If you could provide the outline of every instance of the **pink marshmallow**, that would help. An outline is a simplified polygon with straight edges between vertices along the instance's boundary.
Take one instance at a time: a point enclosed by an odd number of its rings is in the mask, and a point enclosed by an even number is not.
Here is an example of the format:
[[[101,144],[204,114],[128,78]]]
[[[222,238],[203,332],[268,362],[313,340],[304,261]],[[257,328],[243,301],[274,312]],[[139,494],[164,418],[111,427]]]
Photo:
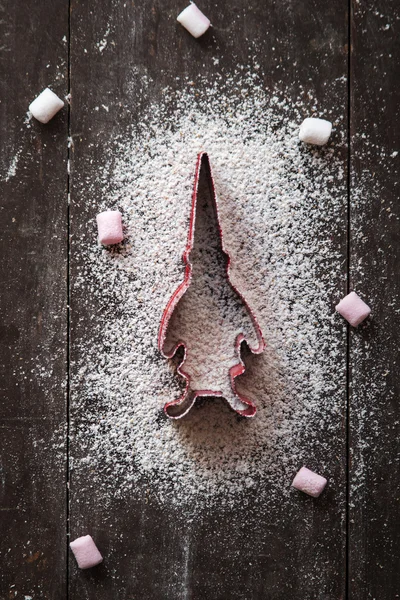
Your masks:
[[[313,497],[318,497],[322,492],[327,484],[327,480],[323,477],[313,472],[306,467],[302,467],[297,474],[294,479],[291,486]]]
[[[118,211],[105,211],[97,215],[98,235],[99,242],[104,245],[110,245],[119,243],[123,240],[122,221],[122,214]]]
[[[335,308],[353,327],[356,327],[370,315],[371,310],[367,304],[354,292],[352,292],[344,297]]]
[[[79,568],[83,569],[87,569],[95,566],[102,562],[103,558],[90,535],[86,535],[78,538],[70,543],[70,547],[74,554]]]

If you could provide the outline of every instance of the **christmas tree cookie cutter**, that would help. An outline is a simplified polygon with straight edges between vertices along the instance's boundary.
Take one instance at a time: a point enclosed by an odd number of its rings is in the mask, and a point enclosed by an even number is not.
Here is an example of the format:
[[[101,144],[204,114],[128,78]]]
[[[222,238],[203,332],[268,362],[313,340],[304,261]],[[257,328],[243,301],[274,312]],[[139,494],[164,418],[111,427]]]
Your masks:
[[[177,399],[164,404],[164,412],[170,419],[178,419],[184,417],[190,410],[198,397],[207,397],[212,396],[223,397],[223,393],[217,390],[209,389],[191,389],[191,377],[184,369],[188,349],[187,344],[181,340],[168,349],[165,347],[168,325],[178,303],[188,289],[192,279],[192,265],[190,261],[190,254],[193,248],[196,219],[196,212],[200,174],[204,167],[209,181],[213,205],[219,233],[222,251],[226,258],[226,274],[230,285],[239,297],[251,318],[253,324],[257,342],[252,345],[242,332],[237,335],[235,342],[235,353],[237,357],[237,363],[229,369],[230,385],[235,396],[240,402],[243,408],[236,408],[232,406],[236,413],[244,417],[253,417],[256,413],[256,407],[253,402],[239,393],[236,388],[236,378],[245,372],[245,366],[241,356],[242,343],[246,342],[252,354],[259,354],[263,352],[265,345],[261,329],[254,314],[248,304],[243,294],[233,283],[230,277],[231,258],[224,245],[224,239],[219,216],[217,196],[209,158],[207,152],[203,152],[198,155],[196,166],[189,227],[186,246],[182,257],[185,267],[183,280],[171,296],[163,312],[160,324],[158,338],[158,347],[163,356],[169,359],[173,358],[179,349],[183,347],[183,357],[176,371],[186,380],[186,386],[182,395]]]

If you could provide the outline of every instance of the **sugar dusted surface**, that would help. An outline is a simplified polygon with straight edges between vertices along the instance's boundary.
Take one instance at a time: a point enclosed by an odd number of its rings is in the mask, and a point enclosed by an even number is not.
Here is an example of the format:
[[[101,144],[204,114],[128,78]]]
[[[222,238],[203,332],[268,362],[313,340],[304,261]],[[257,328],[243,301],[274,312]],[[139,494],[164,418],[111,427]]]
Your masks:
[[[180,92],[164,91],[163,103],[149,108],[139,123],[107,148],[97,174],[105,192],[100,201],[90,187],[85,191],[94,214],[107,208],[121,210],[126,231],[124,243],[112,251],[98,247],[95,232],[81,243],[82,265],[71,290],[89,307],[99,306],[91,336],[73,341],[79,345],[78,362],[72,365],[72,446],[75,466],[90,473],[93,483],[111,496],[135,493],[143,482],[161,499],[183,505],[216,500],[229,506],[262,479],[272,492],[288,494],[293,476],[303,462],[305,449],[315,444],[324,447],[323,431],[339,435],[345,396],[345,328],[333,308],[338,286],[344,277],[340,236],[347,197],[340,136],[326,149],[305,148],[298,139],[298,127],[309,108],[263,89],[255,74],[248,73],[224,84],[209,84],[208,92],[197,95],[190,83]],[[225,242],[233,261],[232,277],[239,290],[244,290],[263,331],[267,346],[262,356],[245,356],[247,373],[238,380],[239,389],[257,403],[258,411],[253,420],[239,420],[222,399],[204,401],[179,423],[166,420],[161,409],[166,402],[178,397],[183,388],[171,365],[157,351],[157,331],[164,306],[183,277],[182,253],[185,247],[196,156],[201,151],[208,151],[213,169]],[[214,360],[229,353],[240,323],[240,305],[223,295],[227,310],[220,343],[211,345],[204,336],[195,356],[199,370],[212,351]],[[210,303],[194,296],[193,331],[211,318]],[[207,276],[203,262],[204,296],[216,280]],[[185,326],[190,331],[190,311],[186,311]],[[223,91],[237,89],[236,95]]]

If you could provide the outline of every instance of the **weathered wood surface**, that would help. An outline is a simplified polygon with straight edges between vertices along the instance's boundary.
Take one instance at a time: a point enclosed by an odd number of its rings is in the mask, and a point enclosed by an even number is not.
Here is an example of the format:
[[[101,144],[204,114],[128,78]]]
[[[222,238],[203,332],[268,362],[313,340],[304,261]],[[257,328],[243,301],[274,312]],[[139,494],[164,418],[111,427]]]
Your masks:
[[[1,79],[1,252],[0,345],[1,358],[0,463],[2,477],[0,491],[0,600],[15,598],[159,599],[227,599],[355,600],[396,598],[400,593],[399,557],[398,422],[398,193],[396,157],[391,157],[399,141],[399,8],[395,0],[355,2],[351,20],[351,189],[363,188],[371,200],[360,204],[355,193],[351,193],[350,223],[344,209],[339,243],[344,269],[337,288],[346,291],[346,223],[350,224],[349,285],[371,302],[374,320],[349,336],[350,419],[346,425],[346,388],[343,384],[342,435],[327,435],[325,448],[304,448],[327,466],[334,484],[316,503],[299,495],[288,504],[272,505],[265,490],[264,504],[249,495],[247,508],[201,514],[193,522],[155,501],[142,501],[139,493],[108,505],[86,484],[91,475],[81,467],[71,475],[70,535],[74,537],[90,530],[108,560],[92,572],[79,572],[71,558],[67,590],[67,510],[65,454],[67,417],[65,391],[67,368],[67,134],[73,137],[71,191],[71,285],[81,266],[79,239],[93,235],[94,208],[85,204],[85,189],[96,184],[96,168],[104,159],[101,143],[113,138],[138,118],[140,105],[159,99],[164,85],[177,86],[176,73],[196,76],[199,69],[212,75],[216,54],[228,73],[236,63],[259,62],[267,74],[266,87],[280,86],[296,100],[300,89],[318,98],[321,105],[333,107],[337,116],[348,114],[348,0],[290,2],[203,2],[201,6],[212,18],[215,29],[197,43],[174,22],[183,5],[175,1],[144,3],[71,0],[71,127],[68,133],[66,110],[46,127],[33,121],[29,129],[23,123],[29,101],[49,83],[61,97],[67,93],[68,42],[68,2],[61,0],[27,8],[19,1],[2,4]],[[79,338],[90,333],[99,308],[95,303],[88,308],[83,288],[72,293],[71,358],[79,357]],[[144,97],[138,86],[128,87],[132,72],[151,75],[156,82]],[[331,332],[342,342],[344,365],[347,348],[342,326]],[[350,450],[348,508],[346,512],[347,442]],[[111,24],[106,49],[100,53],[98,44]],[[327,82],[344,78],[334,96]],[[347,164],[347,145],[343,145],[343,166]],[[106,103],[109,112],[94,109]],[[72,454],[79,456],[79,448],[71,447]]]
[[[400,91],[398,84],[400,73],[400,5],[394,0],[390,0],[377,4],[371,1],[355,2],[352,23],[351,98],[351,219],[350,286],[370,301],[374,317],[359,330],[350,332],[350,451],[349,566],[349,597],[357,599],[400,598],[400,503],[399,462],[400,458],[399,349],[400,318],[399,313],[399,250],[400,246],[399,201]]]
[[[67,93],[68,43],[68,10],[65,0],[27,6],[25,2],[17,0],[0,4],[0,117],[1,137],[0,180],[1,194],[0,273],[0,357],[0,599],[35,598],[51,599],[64,597],[66,588],[66,386],[67,364],[67,113],[66,109],[46,127],[33,120],[29,125],[25,122],[29,103],[48,85],[63,98]]]
[[[143,104],[161,101],[164,86],[178,87],[177,75],[196,78],[199,71],[213,75],[215,68],[213,58],[220,58],[219,68],[229,73],[237,64],[260,63],[266,74],[266,87],[279,86],[295,99],[299,96],[300,88],[318,98],[322,106],[334,104],[337,117],[347,114],[347,2],[340,0],[326,4],[307,0],[296,5],[259,1],[251,3],[203,2],[202,7],[211,17],[215,28],[197,42],[174,22],[183,5],[175,0],[116,4],[110,0],[95,4],[73,0],[71,7],[71,134],[74,140],[71,179],[71,216],[72,230],[71,281],[84,272],[84,263],[79,251],[80,239],[92,239],[96,197],[101,198],[102,190],[98,184],[98,169],[104,161],[103,147],[138,118]],[[79,573],[71,559],[70,598],[174,600],[187,598],[200,599],[276,599],[307,600],[344,598],[346,585],[345,523],[346,473],[346,429],[344,425],[341,432],[326,433],[326,446],[304,447],[304,455],[326,464],[335,483],[317,504],[300,495],[279,505],[270,501],[268,491],[260,485],[256,497],[248,496],[246,508],[239,504],[232,510],[199,511],[198,517],[190,521],[181,512],[161,504],[139,487],[123,501],[102,501],[94,485],[87,485],[91,473],[77,462],[71,476],[71,537],[86,531],[93,533],[108,560],[92,573]],[[101,310],[95,296],[83,284],[72,293],[71,334],[72,363],[79,362],[80,354],[79,340],[86,337]],[[346,280],[346,234],[338,236],[338,248],[343,257],[343,271],[337,285],[340,290]],[[342,343],[344,372],[346,363],[346,330],[340,323],[331,333]],[[342,383],[342,418],[344,424],[346,411],[345,376]],[[143,93],[140,76],[144,74],[154,83]],[[72,401],[74,429],[86,416],[77,414]],[[342,80],[334,96],[326,81]],[[71,452],[77,459],[81,456],[73,434]],[[344,202],[340,228],[346,232],[346,206]],[[100,52],[99,44],[109,30],[106,49]],[[343,167],[346,172],[347,154],[343,148]]]

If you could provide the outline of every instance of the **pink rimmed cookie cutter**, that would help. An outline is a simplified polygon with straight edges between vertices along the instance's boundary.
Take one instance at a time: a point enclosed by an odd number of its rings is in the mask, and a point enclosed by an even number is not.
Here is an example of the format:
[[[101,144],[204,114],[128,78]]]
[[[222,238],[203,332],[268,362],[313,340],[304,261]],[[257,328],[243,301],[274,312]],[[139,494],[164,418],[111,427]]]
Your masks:
[[[222,251],[226,258],[226,272],[228,281],[230,285],[242,301],[252,320],[257,340],[257,346],[251,346],[243,333],[238,334],[235,341],[235,352],[237,356],[238,362],[228,370],[233,394],[247,407],[243,409],[232,408],[238,414],[245,417],[253,417],[256,413],[256,407],[254,403],[237,392],[235,379],[245,372],[245,366],[241,356],[241,343],[246,342],[252,354],[259,354],[263,352],[265,345],[262,332],[255,316],[241,292],[235,286],[232,282],[230,276],[231,258],[224,246],[223,234],[220,223],[217,198],[208,153],[203,152],[198,155],[196,167],[189,228],[187,242],[183,256],[183,261],[185,266],[184,277],[182,282],[173,293],[164,310],[160,325],[158,337],[158,348],[164,357],[170,359],[175,355],[179,348],[183,348],[184,354],[177,371],[186,381],[186,387],[181,397],[165,404],[164,411],[169,418],[176,419],[184,417],[190,410],[198,397],[205,397],[214,396],[223,397],[223,393],[217,390],[207,389],[192,390],[190,386],[190,375],[183,370],[187,354],[187,344],[183,341],[179,341],[169,350],[164,349],[169,322],[176,306],[189,287],[192,279],[192,265],[190,261],[190,256],[194,243],[194,236],[196,216],[196,211],[200,173],[202,168],[206,168],[220,237]]]

